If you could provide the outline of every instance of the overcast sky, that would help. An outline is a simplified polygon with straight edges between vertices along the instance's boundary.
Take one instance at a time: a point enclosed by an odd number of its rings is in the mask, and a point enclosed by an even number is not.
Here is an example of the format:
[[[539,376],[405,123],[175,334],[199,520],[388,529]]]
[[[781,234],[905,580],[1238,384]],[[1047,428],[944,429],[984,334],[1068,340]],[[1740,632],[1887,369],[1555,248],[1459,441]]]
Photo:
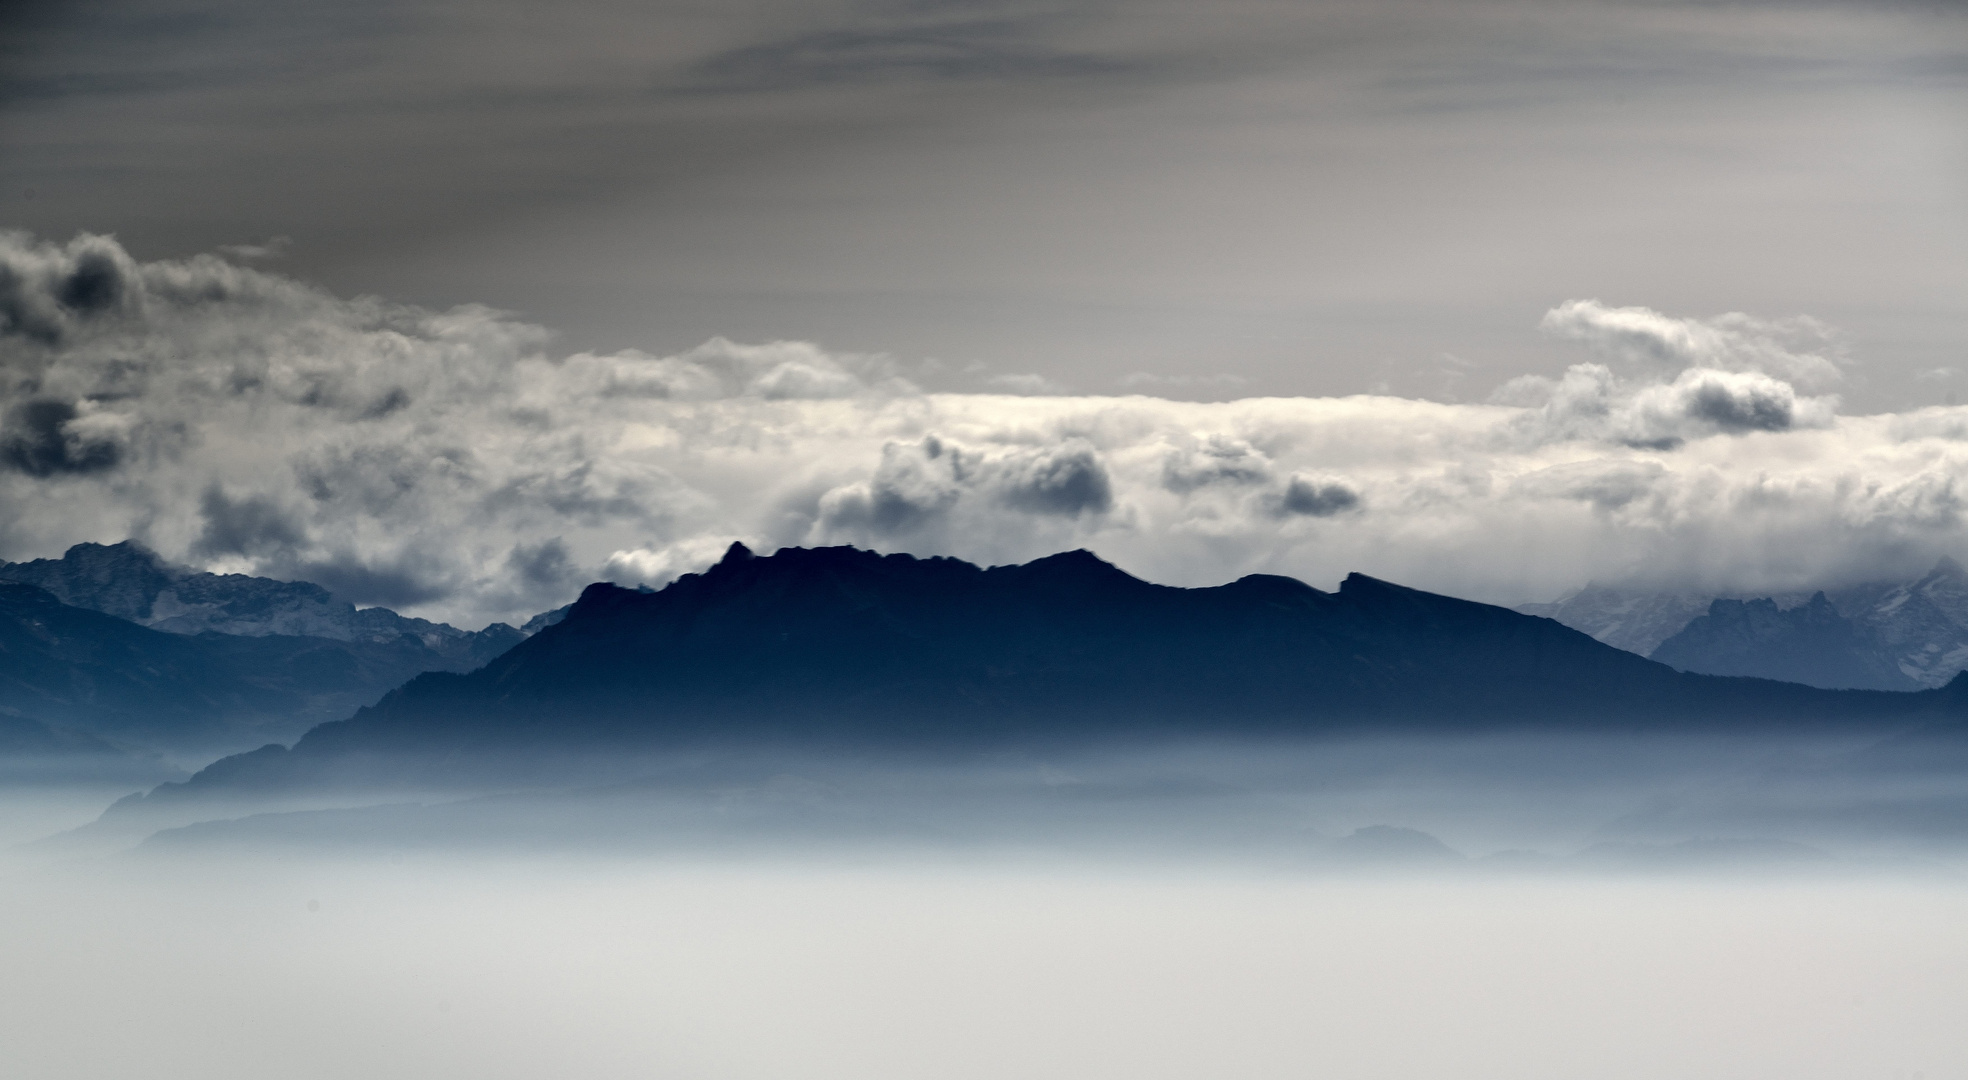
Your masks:
[[[1956,399],[1968,389],[1968,11],[1956,4],[900,2],[578,3],[100,1],[0,6],[0,226],[22,231],[0,251],[0,357],[7,369],[1,557],[56,554],[70,542],[137,535],[197,565],[333,578],[350,597],[477,621],[555,599],[584,577],[675,572],[737,535],[759,543],[843,540],[1004,560],[1083,542],[1156,579],[1200,584],[1258,568],[1329,579],[1355,567],[1485,598],[1545,599],[1596,575],[1690,576],[1747,587],[1900,569],[1968,546],[1954,507]],[[545,509],[541,485],[585,486],[581,511]]]

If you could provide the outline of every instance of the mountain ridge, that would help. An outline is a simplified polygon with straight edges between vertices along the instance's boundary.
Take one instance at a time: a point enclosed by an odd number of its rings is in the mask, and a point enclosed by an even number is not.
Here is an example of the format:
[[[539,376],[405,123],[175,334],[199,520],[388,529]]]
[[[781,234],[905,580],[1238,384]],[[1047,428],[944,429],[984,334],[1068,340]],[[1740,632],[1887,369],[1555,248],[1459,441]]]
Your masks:
[[[1906,691],[1923,689],[1922,685],[1883,655],[1869,629],[1840,614],[1821,590],[1804,604],[1782,610],[1773,599],[1737,600],[1715,599],[1706,615],[1699,616],[1653,651],[1650,658],[1684,671],[1720,675],[1746,675],[1827,687]]]
[[[1338,730],[1465,731],[1517,726],[1612,730],[1858,726],[1885,736],[1964,713],[1968,682],[1916,693],[1821,690],[1782,682],[1681,673],[1548,620],[1351,574],[1331,594],[1290,578],[1254,574],[1214,588],[1184,589],[1143,582],[1081,550],[1004,568],[846,548],[787,548],[761,558],[736,543],[719,564],[651,593],[591,584],[563,619],[472,674],[423,674],[348,719],[316,726],[290,748],[274,745],[218,763],[185,784],[160,787],[149,800],[304,783],[313,775],[357,776],[389,759],[441,761],[451,770],[478,753],[531,760],[570,749],[812,741],[858,747],[1015,745],[1034,740],[1293,736]]]
[[[1911,579],[1864,582],[1788,593],[1696,592],[1592,583],[1557,602],[1516,606],[1518,612],[1553,618],[1606,643],[1695,672],[1794,680],[1825,688],[1913,689],[1942,687],[1968,667],[1968,569],[1944,556],[1927,572]],[[1805,611],[1819,592],[1825,595],[1830,611]],[[1801,648],[1816,654],[1821,662],[1801,664],[1793,653]],[[1758,605],[1754,613],[1730,605]]]
[[[527,633],[499,622],[475,632],[400,614],[383,607],[356,608],[315,583],[198,571],[173,565],[133,540],[110,545],[87,543],[72,545],[61,558],[0,564],[0,578],[41,587],[66,604],[116,616],[153,629],[180,634],[211,632],[240,636],[286,636],[388,644],[407,635],[449,661],[477,666],[525,638]]]
[[[459,661],[436,652],[408,634],[386,641],[341,640],[276,634],[169,633],[94,610],[64,603],[46,589],[16,581],[0,581],[0,715],[18,718],[14,738],[0,740],[0,754],[101,753],[100,741],[122,748],[196,755],[231,751],[270,739],[292,739],[319,722],[349,714],[423,671],[456,667]],[[37,736],[27,724],[47,728],[50,734]]]

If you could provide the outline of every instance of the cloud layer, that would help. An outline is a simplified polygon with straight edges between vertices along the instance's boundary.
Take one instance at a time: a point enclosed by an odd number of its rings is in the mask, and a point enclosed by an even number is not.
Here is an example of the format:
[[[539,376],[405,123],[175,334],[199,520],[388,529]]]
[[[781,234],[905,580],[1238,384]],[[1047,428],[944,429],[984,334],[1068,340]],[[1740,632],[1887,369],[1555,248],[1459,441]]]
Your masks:
[[[169,557],[209,568],[315,579],[351,598],[473,624],[556,606],[593,578],[655,584],[708,563],[733,538],[759,545],[846,543],[1004,563],[1083,545],[1152,580],[1201,585],[1266,570],[1327,584],[1351,569],[1482,599],[1550,597],[1593,578],[1655,578],[1732,589],[1784,589],[1902,571],[1963,548],[1968,408],[1842,417],[1831,394],[1844,359],[1823,326],[1729,315],[1702,321],[1578,300],[1553,308],[1543,327],[1587,350],[1561,379],[1515,379],[1487,405],[1381,397],[1178,402],[1158,398],[923,393],[893,360],[789,341],[746,346],[717,338],[679,355],[555,353],[548,331],[480,306],[433,312],[371,298],[343,299],[294,280],[211,257],[141,264],[104,236],[53,244],[10,233],[0,244],[0,557],[52,555],[74,542],[139,537]]]

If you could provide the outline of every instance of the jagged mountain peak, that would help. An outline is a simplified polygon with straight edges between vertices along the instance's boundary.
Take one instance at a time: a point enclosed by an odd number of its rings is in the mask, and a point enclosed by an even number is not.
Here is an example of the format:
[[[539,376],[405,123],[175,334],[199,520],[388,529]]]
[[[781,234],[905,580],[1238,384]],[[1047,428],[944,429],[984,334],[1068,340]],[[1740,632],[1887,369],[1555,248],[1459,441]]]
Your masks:
[[[1358,572],[1350,572],[1341,581],[1338,590],[1341,595],[1375,593],[1437,595],[1435,594],[1424,594],[1422,590],[1414,589]]]
[[[61,601],[145,624],[152,619],[155,598],[192,572],[169,564],[145,546],[128,540],[115,544],[82,543],[71,546],[60,559],[36,559],[26,563],[0,564],[0,577],[32,584],[48,591]]]
[[[1923,581],[1945,578],[1959,580],[1968,581],[1968,570],[1961,563],[1951,556],[1943,555],[1939,559],[1933,569],[1924,577]]]
[[[59,561],[81,568],[113,568],[120,569],[134,566],[148,568],[176,577],[195,572],[188,568],[169,563],[154,551],[138,541],[128,539],[107,545],[91,542],[82,542],[70,546]]]
[[[139,542],[128,540],[115,544],[82,543],[71,546],[61,558],[0,565],[0,578],[26,582],[48,591],[61,602],[174,634],[219,633],[246,637],[271,636],[312,637],[338,641],[388,643],[406,636],[458,663],[483,663],[526,636],[502,623],[474,632],[401,615],[384,608],[358,609],[317,584],[233,574],[218,575],[171,564]]]
[[[1766,599],[1777,613],[1809,608],[1800,618],[1826,619],[1825,606],[1851,622],[1855,637],[1850,647],[1868,655],[1854,661],[1890,684],[1905,678],[1920,686],[1937,687],[1968,666],[1968,569],[1952,557],[1942,557],[1920,577],[1849,584],[1815,591],[1770,595],[1689,592],[1666,586],[1619,586],[1596,581],[1556,602],[1518,606],[1520,612],[1549,617],[1617,647],[1652,657],[1697,619],[1712,614],[1716,599],[1742,603]],[[1736,659],[1750,666],[1733,670],[1738,674],[1766,674],[1781,670],[1821,685],[1824,678],[1790,667],[1791,661],[1775,653],[1752,660],[1746,652]],[[1676,662],[1711,663],[1692,653],[1683,653]]]
[[[1911,589],[1925,597],[1958,625],[1968,629],[1968,570],[1951,558],[1943,557],[1934,568],[1912,585]]]
[[[1823,591],[1817,591],[1805,604],[1783,609],[1773,598],[1713,599],[1706,614],[1691,620],[1681,631],[1664,641],[1652,654],[1652,658],[1684,671],[1706,674],[1760,677],[1836,689],[1913,690],[1921,685],[1883,654],[1872,631],[1842,614]]]

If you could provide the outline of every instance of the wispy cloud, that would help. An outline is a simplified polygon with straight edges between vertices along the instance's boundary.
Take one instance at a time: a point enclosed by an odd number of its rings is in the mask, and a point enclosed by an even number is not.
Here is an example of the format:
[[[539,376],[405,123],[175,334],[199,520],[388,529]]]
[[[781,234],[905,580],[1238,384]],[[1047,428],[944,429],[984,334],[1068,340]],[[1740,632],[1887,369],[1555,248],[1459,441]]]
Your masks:
[[[223,245],[218,249],[221,254],[236,259],[247,261],[273,260],[283,258],[292,244],[291,238],[284,235],[277,235],[258,243]]]
[[[667,89],[684,93],[744,93],[796,91],[836,85],[1051,80],[1118,75],[1135,66],[1116,56],[1064,47],[1047,33],[1049,19],[970,16],[923,18],[920,11],[914,19],[831,27],[729,49],[690,63]]]

